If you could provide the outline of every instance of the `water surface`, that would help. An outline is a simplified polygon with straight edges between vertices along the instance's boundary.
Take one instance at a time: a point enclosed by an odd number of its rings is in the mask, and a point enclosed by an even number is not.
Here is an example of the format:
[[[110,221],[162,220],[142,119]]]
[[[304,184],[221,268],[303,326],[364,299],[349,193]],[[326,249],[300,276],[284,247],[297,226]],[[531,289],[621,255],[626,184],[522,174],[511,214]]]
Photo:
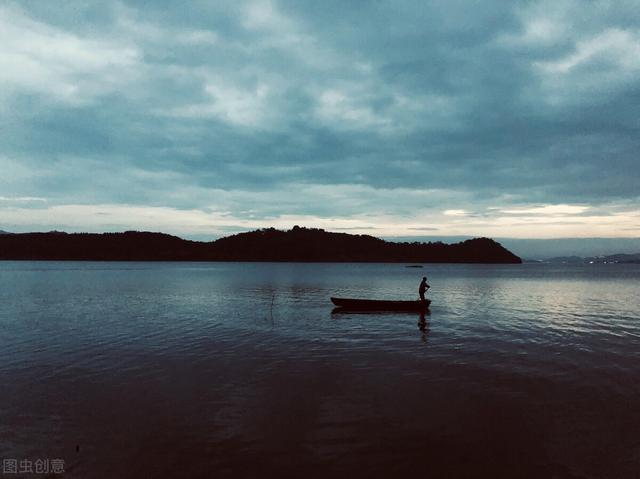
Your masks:
[[[640,475],[640,265],[426,265],[423,270],[383,264],[0,262],[0,458],[64,458],[67,477],[387,477],[632,478]],[[418,314],[333,314],[329,296],[414,299],[421,276],[429,275],[431,311],[422,321]]]

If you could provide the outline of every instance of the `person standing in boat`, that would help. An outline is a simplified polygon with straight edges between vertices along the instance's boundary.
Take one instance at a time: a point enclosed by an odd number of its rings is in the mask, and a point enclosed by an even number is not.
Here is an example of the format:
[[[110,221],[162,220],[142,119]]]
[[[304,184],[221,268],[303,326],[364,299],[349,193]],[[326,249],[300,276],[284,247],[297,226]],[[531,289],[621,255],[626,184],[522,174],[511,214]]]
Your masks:
[[[430,287],[427,282],[427,277],[423,277],[419,287],[419,292],[420,300],[424,302],[426,301],[425,296],[425,294],[426,290],[430,288]]]

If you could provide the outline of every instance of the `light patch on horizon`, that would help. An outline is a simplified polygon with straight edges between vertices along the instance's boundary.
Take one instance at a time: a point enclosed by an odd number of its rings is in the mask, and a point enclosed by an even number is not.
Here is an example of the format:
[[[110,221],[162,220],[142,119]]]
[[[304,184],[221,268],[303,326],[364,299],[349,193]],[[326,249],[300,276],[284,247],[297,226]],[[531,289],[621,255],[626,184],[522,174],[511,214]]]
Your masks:
[[[529,207],[509,209],[499,209],[500,213],[524,216],[533,215],[542,215],[555,217],[556,216],[569,216],[583,213],[589,210],[590,206],[559,204],[561,205],[546,205],[533,207]]]
[[[0,196],[0,201],[7,202],[45,202],[49,201],[45,198],[39,197],[12,197]]]
[[[291,229],[294,225],[323,228],[330,231],[348,231],[355,234],[368,234],[387,237],[405,237],[430,235],[447,236],[479,236],[525,238],[552,238],[561,233],[571,237],[607,237],[612,228],[624,233],[617,237],[635,237],[640,226],[640,209],[604,215],[581,216],[578,212],[568,213],[567,205],[560,205],[565,213],[551,217],[528,213],[541,208],[522,209],[527,212],[519,216],[511,212],[507,215],[472,215],[468,212],[425,212],[416,219],[399,218],[395,215],[373,215],[369,214],[335,217],[299,214],[276,215],[269,217],[257,217],[248,211],[240,218],[230,211],[214,210],[178,209],[166,207],[143,207],[132,205],[100,204],[96,205],[55,205],[36,208],[25,208],[17,206],[4,208],[3,229],[19,232],[42,229],[37,225],[47,225],[44,230],[55,229],[54,225],[63,225],[68,231],[85,232],[116,231],[138,229],[166,232],[187,237],[208,235],[213,239],[229,233],[267,227]]]
[[[446,216],[464,216],[468,215],[468,212],[465,210],[460,209],[456,210],[446,210],[442,213]]]

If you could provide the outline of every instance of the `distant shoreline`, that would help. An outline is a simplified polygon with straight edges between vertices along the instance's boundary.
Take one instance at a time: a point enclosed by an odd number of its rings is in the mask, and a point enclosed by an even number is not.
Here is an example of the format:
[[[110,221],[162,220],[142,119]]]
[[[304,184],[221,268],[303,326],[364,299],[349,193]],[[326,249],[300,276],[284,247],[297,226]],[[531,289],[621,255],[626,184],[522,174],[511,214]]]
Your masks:
[[[335,263],[380,263],[437,264],[448,263],[479,264],[518,264],[523,262],[520,258],[490,238],[477,238],[452,244],[439,242],[419,243],[400,243],[390,242],[371,236],[328,232],[321,229],[295,227],[290,230],[284,231],[269,228],[237,234],[209,242],[192,241],[161,233],[129,231],[122,233],[67,233],[61,232],[0,234],[0,260],[120,261],[169,261],[272,262]]]
[[[388,261],[346,260],[342,261],[318,260],[245,260],[227,259],[229,260],[217,259],[204,260],[196,259],[183,259],[179,260],[165,259],[44,259],[22,258],[8,258],[0,257],[0,262],[28,262],[32,261],[47,262],[71,262],[120,263],[239,263],[258,264],[262,263],[287,264],[383,264],[404,265],[406,262],[401,261]],[[421,263],[422,266],[447,264],[456,265],[511,265],[534,264],[554,264],[545,262],[504,262],[500,263],[496,262],[490,262],[434,261]],[[631,263],[619,263],[622,264],[633,264]]]

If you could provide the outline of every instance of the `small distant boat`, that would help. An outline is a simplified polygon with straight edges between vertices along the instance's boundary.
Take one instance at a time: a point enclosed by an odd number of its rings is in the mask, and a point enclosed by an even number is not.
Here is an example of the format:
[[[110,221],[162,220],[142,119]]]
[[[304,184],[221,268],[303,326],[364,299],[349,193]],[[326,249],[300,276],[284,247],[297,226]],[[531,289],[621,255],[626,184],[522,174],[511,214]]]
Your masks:
[[[358,299],[343,298],[330,297],[334,305],[345,310],[356,311],[424,311],[428,309],[431,302],[430,300],[420,301],[422,300],[406,301],[384,300]]]
[[[409,268],[423,268],[423,265],[407,265],[404,267]]]

